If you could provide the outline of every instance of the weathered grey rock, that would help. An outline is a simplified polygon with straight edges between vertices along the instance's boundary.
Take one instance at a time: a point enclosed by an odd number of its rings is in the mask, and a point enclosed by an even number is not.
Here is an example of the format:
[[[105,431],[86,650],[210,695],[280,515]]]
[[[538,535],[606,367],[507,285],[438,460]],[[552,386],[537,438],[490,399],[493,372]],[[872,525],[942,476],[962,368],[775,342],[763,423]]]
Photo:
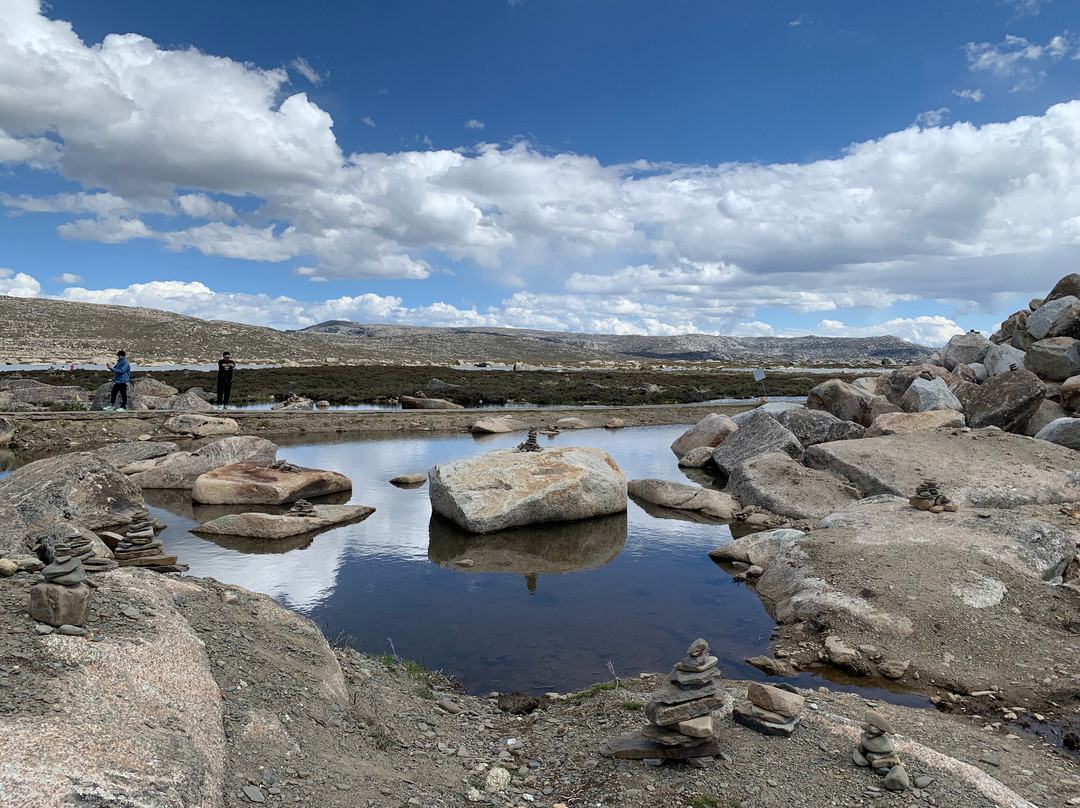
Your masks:
[[[984,358],[983,363],[990,377],[996,376],[1010,371],[1013,365],[1023,369],[1026,356],[1025,351],[1006,344],[999,344],[991,347]]]
[[[142,396],[141,401],[147,410],[156,410],[190,411],[195,412],[214,410],[213,405],[198,395],[190,392],[166,397],[160,397]]]
[[[804,405],[793,402],[769,402],[746,411],[737,414],[731,418],[737,426],[740,426],[757,413],[764,413],[775,417],[781,413],[791,410],[802,409]]]
[[[1075,338],[1080,338],[1080,299],[1070,297],[1062,299],[1071,301],[1069,306],[1062,309],[1054,319],[1047,334],[1048,337],[1064,336]]]
[[[557,419],[555,424],[556,428],[563,430],[572,429],[582,429],[589,428],[590,425],[582,419],[577,417],[566,417]]]
[[[429,472],[429,494],[433,511],[471,532],[484,533],[527,524],[582,519],[626,510],[627,483],[623,472],[607,453],[599,449],[576,447],[549,447],[539,452],[519,452],[515,450],[500,450],[434,467]]]
[[[1074,318],[1080,311],[1080,299],[1070,294],[1047,302],[1029,316],[1026,322],[1026,332],[1036,341],[1055,335],[1051,332],[1059,315],[1065,314],[1063,324],[1071,320],[1067,313],[1075,307]]]
[[[955,383],[950,389],[960,402],[965,413],[981,385],[960,380]]]
[[[826,411],[800,408],[784,411],[775,416],[777,421],[795,435],[803,447],[831,441],[853,439],[863,437],[866,428],[851,421],[843,420]]]
[[[40,583],[30,587],[28,611],[31,617],[41,623],[56,627],[63,625],[81,626],[88,620],[91,606],[91,591],[83,582],[73,586],[67,586],[56,583]]]
[[[55,407],[66,407],[84,409],[90,400],[90,395],[85,389],[75,386],[58,386],[42,384],[38,385],[17,388],[10,391],[10,409],[15,410],[22,410]]]
[[[399,475],[394,477],[389,480],[390,483],[398,486],[409,487],[422,485],[427,482],[427,475],[422,473],[415,473],[413,474]]]
[[[734,540],[711,551],[708,556],[717,562],[741,562],[765,568],[782,549],[794,543],[806,534],[801,531],[783,528],[759,532]]]
[[[233,419],[229,418],[190,414],[180,414],[166,420],[163,425],[164,429],[175,434],[187,434],[197,437],[207,437],[219,435],[235,435],[239,429],[237,422]]]
[[[962,408],[960,401],[951,393],[944,380],[938,377],[928,380],[920,377],[913,380],[901,400],[901,406],[908,412],[925,412],[935,410],[950,410],[957,411]]]
[[[447,400],[434,398],[424,398],[409,396],[401,396],[401,404],[403,409],[464,409],[463,406]]]
[[[279,469],[266,462],[240,462],[219,467],[199,476],[192,487],[192,500],[201,504],[285,504],[301,499],[309,499],[352,489],[352,482],[348,477],[335,471],[305,468],[287,464]]]
[[[488,417],[479,419],[469,427],[469,431],[474,434],[498,434],[525,430],[529,428],[527,423],[509,416],[502,417]]]
[[[1036,439],[1046,441],[1075,450],[1080,451],[1080,418],[1062,417],[1051,422],[1044,427],[1035,435]],[[1080,466],[1080,457],[1076,461]]]
[[[893,404],[902,406],[903,397],[914,380],[927,375],[943,379],[947,387],[955,383],[957,379],[954,375],[940,366],[928,364],[906,366],[898,369],[890,374],[885,393],[886,398]]]
[[[682,458],[693,449],[702,447],[713,448],[723,442],[727,437],[738,429],[737,424],[728,416],[711,412],[685,432],[671,444],[670,448],[677,458]]]
[[[966,422],[963,413],[945,409],[925,412],[907,413],[887,413],[879,416],[865,433],[865,437],[869,438],[883,435],[902,434],[913,431],[930,430],[946,427],[951,428],[963,427]]]
[[[985,365],[981,363],[973,363],[968,365],[968,367],[974,374],[976,383],[981,383],[989,377],[989,374]]]
[[[1030,419],[1038,409],[1045,396],[1045,386],[1036,375],[1025,369],[993,376],[980,385],[967,402],[965,410],[968,426],[975,428],[994,426],[1009,432],[1022,432]]]
[[[990,341],[977,331],[969,331],[968,333],[955,336],[950,339],[944,348],[942,354],[942,365],[951,372],[959,364],[969,365],[980,362],[992,345]]]
[[[764,412],[758,412],[744,422],[737,431],[733,433],[712,451],[713,461],[724,474],[730,475],[738,464],[753,457],[775,451],[781,451],[797,459],[801,458],[803,449],[795,435],[781,425],[772,417]]]
[[[891,767],[882,782],[882,784],[888,791],[906,791],[911,789],[911,785],[909,777],[904,766],[901,764]]]
[[[1062,381],[1080,372],[1080,341],[1071,337],[1051,337],[1034,342],[1026,353],[1025,367],[1041,378],[1056,381]]]
[[[1026,337],[1026,320],[1030,313],[1029,311],[1025,310],[1016,312],[1003,321],[999,329],[995,334],[991,335],[991,342],[995,344],[1011,344],[1014,338],[1021,335]]]
[[[806,407],[812,410],[823,410],[842,420],[858,423],[865,427],[871,423],[870,409],[873,395],[867,391],[837,379],[830,379],[812,388],[807,398]]]
[[[847,480],[827,472],[804,467],[782,452],[774,452],[751,458],[735,466],[725,489],[745,506],[754,505],[779,515],[797,519],[820,519],[860,498],[859,492]]]
[[[131,481],[143,488],[191,488],[199,476],[222,466],[237,462],[271,463],[276,459],[277,446],[267,440],[252,436],[232,436],[213,442],[190,454],[182,452],[167,456],[165,461],[151,469],[131,476]]]
[[[701,468],[712,463],[712,447],[702,446],[691,450],[678,460],[678,466],[688,468]]]
[[[1067,296],[1072,296],[1080,298],[1080,274],[1074,273],[1060,279],[1045,299],[1046,303]]]
[[[309,411],[314,409],[314,400],[303,396],[299,396],[291,395],[288,400],[270,405],[273,411]]]
[[[875,421],[882,415],[892,413],[899,413],[904,411],[901,406],[891,403],[885,395],[877,395],[871,401],[869,415],[871,425]]]
[[[1029,420],[1023,432],[1024,435],[1034,436],[1051,422],[1060,418],[1068,418],[1068,413],[1062,405],[1049,399],[1044,399],[1035,413]]]
[[[133,463],[164,456],[179,451],[177,444],[170,442],[140,441],[126,441],[108,445],[91,451],[91,453],[120,469]]]
[[[1080,374],[1069,378],[1061,384],[1058,394],[1061,403],[1064,408],[1071,411],[1076,411],[1080,410]]]
[[[224,535],[273,540],[286,538],[311,532],[324,530],[337,525],[361,521],[374,513],[375,509],[367,506],[353,505],[314,505],[314,516],[296,516],[285,514],[274,515],[254,512],[225,515],[192,529],[192,533],[201,534]]]
[[[638,479],[627,482],[628,495],[662,507],[696,512],[720,520],[731,520],[740,508],[740,503],[730,494],[689,484],[659,479]]]
[[[994,430],[963,433],[924,431],[816,445],[807,450],[803,461],[810,467],[824,469],[848,480],[866,497],[884,493],[908,498],[924,478],[948,481],[948,493],[958,504],[994,508],[1012,508],[1031,503],[1059,503],[1080,501],[1080,473],[1076,469],[1075,456],[1066,448],[1033,441],[1029,438]]]
[[[16,429],[14,421],[8,418],[0,416],[0,448],[9,446],[14,438]]]
[[[749,682],[747,692],[747,699],[754,705],[787,718],[799,717],[805,706],[805,698],[799,694],[765,684],[754,682]]]
[[[961,363],[953,367],[952,372],[959,381],[972,383],[973,384],[978,384],[979,380],[976,374],[969,365]]]
[[[877,376],[861,377],[856,379],[851,382],[853,386],[866,391],[874,395],[884,395],[887,387],[889,376],[888,372]]]

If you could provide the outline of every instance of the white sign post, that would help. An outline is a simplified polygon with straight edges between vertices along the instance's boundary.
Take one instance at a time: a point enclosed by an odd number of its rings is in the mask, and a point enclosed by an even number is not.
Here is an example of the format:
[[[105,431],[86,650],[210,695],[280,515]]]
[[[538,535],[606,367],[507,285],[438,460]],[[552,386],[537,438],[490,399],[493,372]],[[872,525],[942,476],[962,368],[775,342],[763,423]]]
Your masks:
[[[763,399],[768,400],[767,392],[765,388],[764,381],[766,375],[763,368],[754,369],[752,373],[754,381],[761,383],[763,394]]]

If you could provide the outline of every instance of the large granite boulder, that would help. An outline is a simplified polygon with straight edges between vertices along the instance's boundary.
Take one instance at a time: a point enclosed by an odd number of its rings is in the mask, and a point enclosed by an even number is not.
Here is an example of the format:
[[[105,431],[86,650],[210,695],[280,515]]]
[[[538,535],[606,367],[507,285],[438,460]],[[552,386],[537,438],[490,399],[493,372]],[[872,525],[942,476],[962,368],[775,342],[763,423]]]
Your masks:
[[[128,410],[164,409],[158,405],[165,399],[178,394],[178,390],[148,376],[140,376],[131,380],[127,385]],[[103,410],[110,402],[111,392],[113,384],[109,381],[99,386],[94,393],[89,409],[96,411]],[[118,395],[116,406],[120,405],[120,399]]]
[[[1061,326],[1066,328],[1071,320],[1075,318],[1080,311],[1080,299],[1070,295],[1046,302],[1028,316],[1025,330],[1030,337],[1036,341],[1052,336],[1057,318],[1063,314]]]
[[[799,408],[785,411],[775,416],[777,422],[794,434],[803,447],[832,441],[853,439],[862,437],[866,428],[854,422],[840,419],[826,411]]]
[[[999,344],[991,347],[985,356],[983,363],[990,377],[1009,372],[1014,364],[1018,368],[1024,368],[1026,355],[1025,351],[1007,344]]]
[[[402,409],[465,409],[462,405],[447,400],[435,398],[427,398],[408,396],[401,396],[401,403]]]
[[[632,497],[657,506],[678,510],[692,511],[719,520],[731,520],[740,508],[740,503],[728,493],[689,484],[651,478],[628,481],[628,494]]]
[[[132,475],[130,479],[141,488],[161,488],[166,489],[191,488],[199,476],[222,466],[238,462],[272,463],[276,458],[277,446],[268,440],[252,436],[232,436],[213,442],[192,453],[180,452],[166,457],[164,461],[148,470]]]
[[[261,539],[282,539],[317,531],[322,531],[334,526],[362,521],[376,511],[373,507],[357,505],[315,505],[311,516],[299,516],[291,514],[271,514],[252,512],[224,515],[192,529],[191,533],[200,534],[236,536]]]
[[[163,425],[164,429],[175,434],[188,435],[195,437],[209,437],[219,435],[233,435],[238,432],[239,426],[236,420],[231,418],[208,416],[193,414],[181,414],[168,418]]]
[[[675,456],[680,459],[693,449],[701,447],[714,448],[724,441],[727,437],[740,427],[728,416],[711,412],[691,427],[672,443],[670,447]]]
[[[812,388],[807,397],[806,405],[808,409],[825,411],[842,420],[854,422],[867,427],[872,420],[870,415],[871,403],[875,396],[870,392],[838,379],[830,379]]]
[[[214,410],[214,406],[196,393],[186,392],[181,394],[165,397],[154,397],[144,396],[141,400],[147,409],[156,410],[187,411],[192,412],[205,412]]]
[[[782,452],[774,452],[751,458],[737,465],[732,472],[725,489],[745,506],[757,506],[776,514],[794,519],[819,519],[861,498],[860,492],[845,479],[824,471],[806,468]]]
[[[992,344],[987,338],[977,331],[972,330],[965,334],[957,335],[951,338],[945,346],[942,352],[942,364],[948,371],[953,371],[956,365],[963,364],[980,363]]]
[[[559,521],[569,521],[625,511],[627,506],[627,485],[625,475],[607,453],[600,449],[579,447],[549,447],[537,452],[520,452],[516,450],[499,450],[433,467],[429,472],[429,494],[433,511],[472,533],[485,533],[523,525]]]
[[[177,444],[171,442],[157,441],[123,441],[92,450],[91,453],[111,464],[118,469],[122,470],[134,463],[166,456],[179,451]]]
[[[906,412],[925,412],[935,410],[950,410],[957,411],[962,409],[962,404],[955,395],[951,392],[943,379],[939,377],[928,379],[920,377],[913,380],[901,399],[901,405]]]
[[[803,531],[785,528],[758,532],[736,539],[709,552],[710,558],[717,562],[741,562],[765,568],[781,550],[793,544],[806,535]]]
[[[921,377],[925,379],[926,375],[943,379],[947,387],[958,381],[954,375],[940,366],[931,364],[921,364],[901,367],[891,373],[888,380],[884,394],[890,403],[901,406],[904,395],[914,380]]]
[[[793,402],[768,402],[749,410],[747,410],[732,416],[732,420],[738,426],[740,426],[756,414],[763,413],[776,417],[783,412],[794,410],[803,409],[805,405]]]
[[[472,434],[495,434],[508,433],[525,430],[529,428],[527,423],[511,416],[484,417],[470,425],[469,430]]]
[[[1061,404],[1048,398],[1042,401],[1035,413],[1028,421],[1022,434],[1034,437],[1044,428],[1052,422],[1061,418],[1067,418],[1069,414]]]
[[[965,426],[965,418],[962,412],[947,409],[913,413],[888,413],[880,415],[865,433],[865,437],[869,438],[884,435],[903,434],[909,432],[923,430],[931,430],[947,427],[956,428]]]
[[[757,412],[742,424],[738,430],[732,434],[713,450],[713,461],[724,475],[730,475],[738,464],[753,457],[775,451],[781,451],[796,459],[802,458],[803,447],[794,434],[782,426],[771,416],[764,412]]]
[[[1074,273],[1060,279],[1044,300],[1044,303],[1053,301],[1063,297],[1070,296],[1080,298],[1080,274]]]
[[[1025,367],[1040,377],[1052,381],[1062,381],[1080,372],[1080,341],[1071,337],[1051,337],[1034,342],[1026,352]]]
[[[24,540],[29,535],[44,531],[59,521],[68,521],[92,530],[127,523],[144,505],[141,490],[111,464],[90,453],[72,453],[35,461],[13,471],[0,481],[0,555],[25,552]]]
[[[996,430],[977,430],[967,433],[956,430],[932,430],[821,444],[807,449],[803,459],[807,466],[829,471],[849,481],[865,496],[884,494],[909,497],[923,479],[930,478],[939,482],[953,499],[962,505],[990,508],[1014,508],[1033,503],[1063,503],[1080,501],[1080,475],[1073,450]]]
[[[9,401],[8,407],[14,411],[22,411],[46,408],[58,408],[85,409],[90,400],[89,392],[79,386],[59,386],[44,384],[30,386],[18,387],[8,391]]]
[[[1072,411],[1080,411],[1080,374],[1069,378],[1062,383],[1058,393],[1062,406],[1066,409]]]
[[[969,426],[976,428],[995,426],[1010,432],[1022,432],[1043,401],[1046,390],[1045,386],[1034,373],[1026,370],[1018,370],[993,376],[979,386],[966,403],[965,409]]]
[[[192,498],[195,503],[208,504],[285,504],[301,499],[309,499],[352,489],[352,480],[338,472],[300,467],[289,464],[273,464],[265,462],[240,462],[222,466],[199,476],[192,487]]]
[[[0,416],[0,448],[9,446],[14,439],[16,431],[15,422],[8,418]]]
[[[1071,296],[1063,299],[1071,301],[1069,306],[1064,308],[1054,319],[1048,333],[1048,337],[1065,336],[1075,338],[1080,338],[1080,299]]]
[[[995,344],[1007,344],[1012,345],[1014,339],[1018,337],[1026,337],[1026,320],[1030,313],[1026,310],[1016,312],[1002,322],[998,331],[991,335],[991,342]]]
[[[1080,418],[1063,417],[1053,421],[1045,426],[1034,436],[1038,439],[1051,442],[1071,449],[1080,451]],[[1076,460],[1076,465],[1080,467],[1080,456]]]

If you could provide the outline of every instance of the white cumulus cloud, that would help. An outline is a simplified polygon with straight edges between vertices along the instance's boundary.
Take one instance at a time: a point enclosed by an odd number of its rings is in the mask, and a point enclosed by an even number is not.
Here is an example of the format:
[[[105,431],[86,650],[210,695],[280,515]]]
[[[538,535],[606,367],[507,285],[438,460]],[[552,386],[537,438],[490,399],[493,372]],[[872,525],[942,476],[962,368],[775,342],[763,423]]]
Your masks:
[[[464,125],[467,128],[477,130],[482,130],[485,128],[485,124],[481,121],[477,119],[473,118],[466,121]]]
[[[0,295],[29,298],[39,296],[41,291],[40,283],[33,277],[22,272],[17,273],[9,268],[0,268]]]

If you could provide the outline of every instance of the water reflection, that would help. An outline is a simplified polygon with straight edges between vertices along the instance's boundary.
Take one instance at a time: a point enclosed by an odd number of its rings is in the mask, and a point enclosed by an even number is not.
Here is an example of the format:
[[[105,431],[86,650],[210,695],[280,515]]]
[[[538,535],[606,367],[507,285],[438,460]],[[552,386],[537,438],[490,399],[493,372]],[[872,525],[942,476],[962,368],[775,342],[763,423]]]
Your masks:
[[[430,520],[428,555],[431,561],[445,568],[473,572],[504,572],[526,576],[529,581],[529,590],[535,593],[537,576],[569,573],[598,568],[610,562],[623,550],[627,537],[627,518],[625,513],[585,520],[510,529],[487,534],[477,534],[464,531],[446,519],[433,515]]]

